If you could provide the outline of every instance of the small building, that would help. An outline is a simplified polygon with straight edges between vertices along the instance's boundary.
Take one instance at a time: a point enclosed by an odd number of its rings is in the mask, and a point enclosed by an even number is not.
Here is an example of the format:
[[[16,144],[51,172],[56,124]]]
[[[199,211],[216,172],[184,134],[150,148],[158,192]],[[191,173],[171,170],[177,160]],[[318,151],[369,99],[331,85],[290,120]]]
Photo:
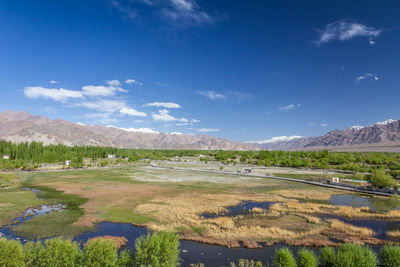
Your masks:
[[[244,173],[246,174],[250,174],[251,173],[251,169],[245,169]]]
[[[108,154],[107,158],[110,159],[115,159],[116,157],[116,155],[112,154]]]
[[[330,180],[330,182],[335,183],[339,183],[340,181],[341,180],[337,177],[331,177]]]
[[[9,160],[10,159],[9,155],[3,155],[3,159]]]
[[[65,163],[66,167],[69,167],[71,163],[71,160],[66,160]]]

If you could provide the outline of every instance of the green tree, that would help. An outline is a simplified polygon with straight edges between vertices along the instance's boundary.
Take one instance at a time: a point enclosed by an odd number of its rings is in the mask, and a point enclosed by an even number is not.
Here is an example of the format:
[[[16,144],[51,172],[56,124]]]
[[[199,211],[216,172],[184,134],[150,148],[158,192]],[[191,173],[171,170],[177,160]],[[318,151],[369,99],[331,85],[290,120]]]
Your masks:
[[[379,169],[379,170],[374,171],[371,176],[370,180],[373,186],[380,188],[388,188],[393,187],[396,183],[396,182],[392,177],[391,175],[386,173],[385,170],[383,170]]]
[[[376,255],[369,247],[364,247],[360,245],[354,244],[344,244],[338,248],[336,255],[335,261],[333,267],[359,267],[361,266],[366,267],[376,267],[378,262]]]
[[[0,239],[0,266],[13,267],[21,267],[25,266],[24,259],[23,248],[19,241],[9,241],[5,239]]]
[[[179,255],[180,251],[179,246],[179,238],[178,234],[169,232],[161,232],[157,233],[149,234],[146,236],[142,236],[137,239],[135,245],[136,250],[135,257],[135,261],[138,266],[146,266],[159,267],[168,266],[172,267],[180,265],[180,260]]]
[[[303,248],[299,250],[298,255],[297,262],[299,267],[318,267],[318,259],[314,252],[315,251],[313,251],[309,249]]]
[[[84,266],[97,267],[101,267],[105,266],[110,267],[118,267],[118,257],[117,250],[113,241],[102,239],[98,239],[94,240],[88,242],[85,246],[83,250]]]
[[[324,267],[333,267],[334,265],[336,254],[335,255],[335,250],[331,247],[325,247],[321,249],[320,254],[320,260]]]
[[[275,253],[273,261],[274,266],[279,267],[297,267],[297,265],[294,257],[291,251],[287,248],[280,248],[275,251]]]
[[[384,267],[396,267],[400,266],[400,246],[389,246],[385,245],[381,250],[380,253],[381,265]]]
[[[78,243],[67,240],[63,240],[59,238],[45,240],[43,243],[39,242],[33,243],[29,243],[25,244],[24,248],[25,256],[25,260],[28,266],[49,266],[68,267],[81,266],[82,255]]]

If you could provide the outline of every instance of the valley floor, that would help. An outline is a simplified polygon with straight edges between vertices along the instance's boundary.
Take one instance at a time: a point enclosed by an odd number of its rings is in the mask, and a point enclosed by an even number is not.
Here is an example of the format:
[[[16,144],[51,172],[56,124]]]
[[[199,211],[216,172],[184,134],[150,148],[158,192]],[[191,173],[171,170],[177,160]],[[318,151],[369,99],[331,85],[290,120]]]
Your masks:
[[[186,170],[152,168],[150,164],[140,164],[102,169],[29,172],[18,172],[13,187],[0,189],[0,222],[3,226],[11,223],[12,219],[30,207],[36,207],[43,204],[52,205],[62,203],[68,206],[64,211],[38,216],[12,227],[12,231],[21,236],[32,239],[56,236],[72,237],[80,233],[94,228],[96,224],[104,221],[126,223],[142,226],[154,231],[166,230],[179,232],[183,239],[231,247],[243,246],[252,248],[284,242],[288,244],[312,246],[335,246],[342,242],[351,242],[371,244],[393,243],[399,240],[397,234],[400,228],[400,206],[396,201],[387,198],[361,196],[338,190],[311,186],[304,184],[253,177],[227,175],[222,173],[202,173]],[[253,168],[252,173],[283,175],[289,175],[311,179],[319,179],[331,175],[346,175],[333,172],[314,170],[298,170],[287,168]],[[214,170],[221,170],[218,163],[207,164],[198,162],[154,162],[167,167],[179,167]],[[226,166],[225,171],[238,171],[238,166]],[[34,188],[41,191],[36,193],[24,188]],[[240,166],[239,170],[243,171],[249,166]],[[338,199],[337,203],[331,199]],[[354,203],[361,200],[361,204]]]

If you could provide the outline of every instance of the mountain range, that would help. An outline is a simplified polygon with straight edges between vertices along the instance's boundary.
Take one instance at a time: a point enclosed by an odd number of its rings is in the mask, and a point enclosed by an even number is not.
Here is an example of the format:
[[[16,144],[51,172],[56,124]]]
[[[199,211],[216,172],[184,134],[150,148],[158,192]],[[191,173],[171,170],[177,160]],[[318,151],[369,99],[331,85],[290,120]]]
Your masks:
[[[174,133],[148,133],[132,131],[111,126],[89,125],[69,122],[61,119],[52,119],[42,116],[35,116],[23,111],[5,111],[0,113],[0,140],[11,141],[15,143],[37,141],[46,145],[53,144],[62,144],[70,146],[77,145],[109,146],[116,147],[151,149],[188,149],[211,150],[256,150],[260,149],[279,150],[317,150],[321,149],[351,151],[381,151],[400,152],[400,121],[391,119],[366,126],[353,126],[344,130],[333,130],[322,136],[314,137],[290,136],[275,137],[271,139],[260,141],[251,141],[244,143],[232,141],[207,135],[190,135]]]
[[[390,119],[385,121],[366,126],[353,126],[344,130],[333,130],[322,136],[316,137],[287,136],[273,138],[268,140],[258,141],[250,141],[249,143],[257,146],[262,149],[281,150],[319,150],[319,149],[359,151],[381,151],[400,152],[400,120],[394,120]]]
[[[151,149],[187,149],[210,150],[222,149],[225,150],[253,150],[258,148],[250,144],[231,141],[206,135],[195,135],[156,133],[151,133],[133,132],[111,126],[87,125],[76,123],[72,123],[64,120],[58,119],[53,120],[49,118],[41,116],[35,116],[23,111],[5,111],[0,113],[0,139],[15,142],[15,143],[36,141],[41,142],[46,145],[55,144],[62,144],[70,146],[77,145],[81,146],[85,145]]]

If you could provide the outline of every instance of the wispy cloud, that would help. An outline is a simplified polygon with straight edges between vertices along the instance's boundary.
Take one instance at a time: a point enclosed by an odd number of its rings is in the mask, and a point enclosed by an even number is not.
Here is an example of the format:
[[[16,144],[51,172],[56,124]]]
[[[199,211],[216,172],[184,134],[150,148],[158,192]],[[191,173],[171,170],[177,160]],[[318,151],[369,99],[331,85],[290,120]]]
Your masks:
[[[383,31],[381,29],[377,29],[373,27],[368,27],[362,24],[342,19],[331,23],[327,25],[323,31],[320,31],[320,35],[319,39],[317,43],[320,44],[327,43],[334,40],[346,41],[354,38],[362,36],[371,38],[376,37]],[[372,44],[375,44],[374,40]]]
[[[124,107],[122,108],[121,108],[119,112],[124,115],[135,116],[146,117],[147,115],[146,113],[138,111],[132,108],[128,107]]]
[[[143,117],[147,116],[147,114],[143,112],[138,111],[128,106],[124,101],[116,100],[100,100],[96,101],[88,101],[80,103],[74,105],[74,107],[83,107],[101,112],[108,115],[109,116],[111,116],[111,114],[116,113],[122,115],[136,116]]]
[[[323,127],[327,127],[328,125],[329,124],[323,123],[319,126]]]
[[[214,91],[198,91],[197,93],[206,97],[210,99],[215,101],[216,100],[221,100],[226,99],[226,96],[220,93],[218,93]]]
[[[112,114],[108,113],[87,113],[89,114],[85,114],[84,117],[94,120],[96,121],[94,122],[99,122],[103,124],[107,124],[114,123],[118,122],[118,119],[111,117]]]
[[[380,80],[378,79],[380,78],[376,75],[372,73],[366,73],[362,75],[361,75],[356,78],[356,82],[357,80],[358,82],[363,80],[367,78],[371,78],[376,81]]]
[[[127,84],[132,84],[143,85],[143,83],[139,82],[134,79],[127,79],[123,82]]]
[[[140,11],[144,7],[151,11],[153,15],[171,24],[178,26],[184,26],[208,24],[213,23],[215,18],[202,9],[195,0],[111,0],[112,6],[127,18],[136,19],[142,16]]]
[[[181,106],[179,104],[170,102],[151,102],[153,103],[148,103],[143,106],[156,107],[173,108],[181,108]]]
[[[201,129],[197,129],[195,130],[200,133],[213,132],[217,132],[221,130],[217,128],[199,128]]]
[[[73,98],[84,98],[84,97],[81,91],[77,91],[60,88],[60,89],[47,88],[39,86],[34,86],[32,87],[26,87],[24,88],[24,92],[25,96],[31,99],[43,98],[48,99],[52,99],[55,101],[66,102],[68,99]]]
[[[158,111],[158,114],[153,114],[152,116],[154,121],[161,122],[165,122],[178,121],[184,123],[196,122],[198,120],[191,119],[193,120],[190,120],[186,118],[177,118],[170,114],[168,110],[164,109]]]
[[[58,82],[54,80],[50,80],[49,83],[54,84],[58,83]]]
[[[293,110],[301,106],[301,104],[290,104],[286,106],[283,106],[279,107],[279,110],[282,111],[288,111]]]
[[[309,122],[308,125],[311,126],[315,126],[317,124],[313,122]]]

